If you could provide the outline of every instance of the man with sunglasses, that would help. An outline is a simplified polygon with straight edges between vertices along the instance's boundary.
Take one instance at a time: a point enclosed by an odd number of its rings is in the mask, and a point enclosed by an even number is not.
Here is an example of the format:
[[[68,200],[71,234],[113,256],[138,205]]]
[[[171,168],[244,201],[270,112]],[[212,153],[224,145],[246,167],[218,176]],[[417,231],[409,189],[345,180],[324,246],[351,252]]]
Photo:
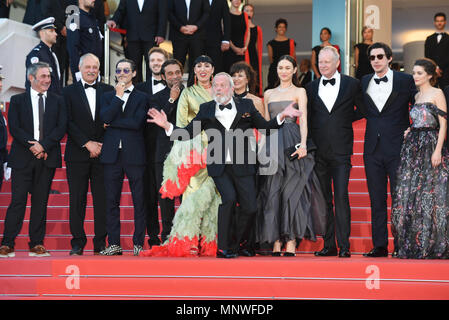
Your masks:
[[[100,118],[103,122],[106,129],[104,137],[100,160],[104,165],[104,176],[106,196],[106,225],[109,246],[99,254],[103,255],[122,255],[122,249],[120,242],[120,201],[124,177],[125,173],[129,181],[134,207],[134,233],[133,237],[134,255],[138,255],[142,251],[145,235],[145,224],[144,177],[146,161],[144,139],[144,124],[146,119],[147,105],[147,98],[145,94],[135,89],[132,82],[136,74],[136,66],[132,60],[122,59],[116,64],[116,78],[117,84],[114,91],[103,94],[101,101]]]
[[[390,193],[394,192],[396,184],[396,174],[400,159],[400,153],[404,132],[409,126],[409,105],[413,101],[416,89],[412,75],[391,70],[389,66],[392,60],[392,51],[390,47],[383,43],[378,42],[371,45],[368,49],[368,56],[375,73],[366,75],[362,79],[362,89],[365,105],[367,122],[365,135],[364,154],[365,169],[369,194],[371,203],[371,216],[373,249],[363,255],[367,257],[388,257],[387,198],[387,191],[388,179],[390,183]],[[396,242],[393,254],[395,257],[396,247]]]

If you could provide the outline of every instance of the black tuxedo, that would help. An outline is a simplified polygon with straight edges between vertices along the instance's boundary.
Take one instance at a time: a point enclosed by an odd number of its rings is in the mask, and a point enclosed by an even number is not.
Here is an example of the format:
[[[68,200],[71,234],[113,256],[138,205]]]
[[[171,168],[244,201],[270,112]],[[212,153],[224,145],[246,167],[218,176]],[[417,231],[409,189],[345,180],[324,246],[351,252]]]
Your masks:
[[[215,65],[214,72],[217,73],[224,71],[223,62],[223,53],[221,50],[222,41],[230,41],[230,36],[231,28],[229,7],[227,1],[228,0],[213,0],[211,6],[209,18],[206,27],[207,40],[206,45],[206,54],[213,60]]]
[[[159,235],[160,230],[159,221],[158,204],[159,190],[157,186],[155,158],[156,150],[156,138],[157,126],[151,123],[145,122],[144,127],[144,138],[147,164],[146,165],[144,179],[144,184],[146,207],[146,224],[147,232],[149,237],[148,241],[150,245],[156,245],[160,244]],[[136,89],[145,93],[146,93],[148,101],[148,106],[152,105],[155,99],[155,95],[153,92],[153,80],[151,74],[150,74],[145,81],[136,85]]]
[[[404,131],[409,127],[409,104],[413,101],[416,89],[412,76],[404,73],[393,71],[393,84],[392,91],[381,112],[379,110],[368,93],[369,84],[374,74],[365,75],[362,79],[362,90],[366,111],[366,117],[367,121],[365,134],[364,155],[365,169],[371,204],[372,226],[372,235],[374,248],[381,247],[386,249],[388,245],[387,212],[387,189],[388,177],[390,181],[390,190],[391,194],[395,190],[397,169],[400,161],[400,152],[402,144]]]
[[[340,85],[337,98],[330,112],[319,95],[319,87],[321,79],[317,79],[310,83],[306,87],[308,99],[308,124],[310,136],[317,147],[316,156],[316,165],[315,170],[319,179],[327,205],[327,218],[326,231],[324,237],[324,247],[328,249],[336,249],[335,234],[338,246],[342,250],[349,250],[350,246],[349,240],[350,232],[350,211],[348,189],[349,178],[351,167],[351,156],[353,152],[353,131],[352,122],[362,118],[361,106],[362,106],[359,81],[349,76],[341,75]],[[335,203],[335,218],[334,216],[333,203]],[[334,189],[334,197],[332,193],[332,181]],[[353,108],[356,104],[357,109]]]
[[[8,134],[5,120],[2,114],[0,112],[0,190],[2,185],[4,172],[3,167],[3,163],[7,162],[8,154],[7,146]]]
[[[219,207],[218,218],[218,250],[237,250],[239,245],[242,241],[245,233],[253,226],[255,214],[257,210],[255,177],[256,171],[256,158],[255,151],[251,149],[249,135],[245,135],[243,142],[237,142],[237,137],[232,135],[216,117],[216,101],[211,101],[200,105],[200,110],[194,119],[181,131],[172,133],[172,138],[186,139],[198,134],[204,129],[208,135],[208,145],[207,166],[208,174],[212,177],[221,196],[222,202]],[[234,98],[237,113],[230,127],[231,130],[241,130],[247,133],[252,133],[252,128],[263,129],[274,129],[279,127],[276,119],[267,122],[257,110],[251,99],[244,99]],[[236,222],[237,229],[233,237],[231,226],[237,201],[240,206]],[[194,122],[200,122],[201,130],[194,132]],[[225,162],[229,151],[230,161]],[[225,141],[233,141],[232,145],[228,145]],[[238,158],[243,154],[243,159]],[[239,165],[238,160],[242,160]]]
[[[193,61],[199,56],[205,53],[206,29],[209,17],[210,9],[209,0],[190,0],[189,16],[187,18],[187,9],[185,0],[168,0],[168,19],[170,23],[170,39],[173,44],[173,57],[178,60],[184,65],[186,60],[186,55],[189,54],[189,71],[192,72]],[[185,35],[180,32],[180,28],[186,25],[196,25],[199,29],[192,35]]]
[[[29,231],[30,241],[30,248],[42,244],[45,236],[47,202],[51,185],[56,168],[60,168],[62,163],[60,141],[66,132],[67,114],[63,98],[57,95],[47,91],[47,96],[44,100],[43,135],[38,141],[48,155],[47,159],[37,159],[29,149],[32,145],[27,141],[35,141],[34,134],[33,111],[31,96],[29,89],[24,93],[12,96],[8,114],[9,129],[13,140],[7,166],[12,167],[12,180],[11,184],[12,198],[6,214],[4,236],[2,244],[13,247],[15,239],[21,229],[25,212],[28,192],[32,193]]]
[[[448,101],[449,103],[449,84],[444,90],[445,95],[447,103]],[[448,131],[447,129],[446,140],[446,144],[448,151],[449,149],[449,126],[447,126]]]
[[[120,245],[120,202],[124,173],[128,178],[134,206],[134,217],[135,227],[133,239],[134,245],[143,245],[145,234],[145,213],[144,188],[143,181],[146,162],[143,131],[147,109],[147,96],[143,93],[135,89],[130,93],[123,112],[124,101],[116,96],[114,91],[103,94],[101,101],[100,119],[108,126],[105,132],[100,160],[104,165],[104,177],[106,193],[106,214],[108,241],[109,245]]]
[[[126,24],[128,48],[129,58],[136,63],[137,69],[136,82],[142,82],[142,55],[146,62],[146,72],[147,78],[150,73],[148,55],[149,50],[155,45],[154,41],[156,36],[162,37],[166,37],[167,11],[167,0],[145,0],[141,11],[140,12],[137,0],[121,0],[119,6],[114,14],[112,20],[122,27]]]
[[[437,33],[434,33],[426,38],[425,45],[425,57],[434,60],[443,72],[442,77],[438,79],[438,83],[441,89],[445,88],[449,83],[449,36],[447,33],[443,33],[440,41],[438,44],[437,37]]]
[[[155,182],[152,186],[148,185],[147,188],[153,188],[156,195],[155,204],[156,202],[156,219],[158,218],[157,213],[157,203],[159,202],[162,224],[161,239],[163,243],[171,232],[172,222],[175,213],[174,206],[174,199],[162,198],[159,191],[161,187],[163,179],[163,172],[164,162],[173,145],[173,143],[162,128],[156,126],[154,133],[154,153],[153,162],[151,166],[154,171]],[[171,88],[167,87],[153,96],[153,100],[150,105],[159,111],[163,110],[171,123],[176,123],[176,118],[178,99],[171,103],[168,100],[170,97]],[[150,225],[149,221],[147,219],[147,229],[149,234],[149,228],[156,227]],[[159,233],[159,223],[157,223],[157,229]]]
[[[68,115],[68,136],[64,159],[66,163],[68,184],[70,193],[69,200],[70,205],[69,216],[71,233],[73,237],[71,241],[72,247],[84,248],[87,240],[84,230],[84,223],[86,208],[86,201],[89,183],[90,181],[94,210],[94,226],[95,236],[93,240],[95,252],[99,252],[105,247],[106,231],[106,204],[103,167],[98,158],[91,158],[88,150],[84,146],[88,141],[103,142],[104,129],[103,123],[100,119],[100,102],[103,92],[113,91],[113,87],[102,83],[97,83],[95,115],[92,112],[83,85],[80,81],[62,89],[66,104]]]

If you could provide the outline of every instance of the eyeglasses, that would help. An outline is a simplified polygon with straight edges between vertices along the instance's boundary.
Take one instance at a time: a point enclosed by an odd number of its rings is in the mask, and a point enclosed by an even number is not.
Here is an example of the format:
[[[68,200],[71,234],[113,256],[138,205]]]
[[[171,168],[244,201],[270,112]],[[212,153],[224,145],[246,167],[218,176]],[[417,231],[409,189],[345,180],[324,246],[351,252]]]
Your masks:
[[[124,74],[129,74],[131,71],[131,69],[127,68],[122,69],[118,68],[117,68],[115,72],[117,74],[119,74],[123,71]]]
[[[376,58],[376,56],[378,60],[382,60],[385,56],[384,54],[379,54],[377,55],[370,55],[369,58],[370,61],[374,61]]]

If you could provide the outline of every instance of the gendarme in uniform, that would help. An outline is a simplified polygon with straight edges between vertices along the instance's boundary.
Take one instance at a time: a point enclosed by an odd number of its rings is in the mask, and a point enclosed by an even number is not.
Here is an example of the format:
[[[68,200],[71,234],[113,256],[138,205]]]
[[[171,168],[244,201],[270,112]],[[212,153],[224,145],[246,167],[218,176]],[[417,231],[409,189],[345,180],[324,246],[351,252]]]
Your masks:
[[[39,62],[45,62],[50,65],[51,81],[51,85],[48,91],[58,94],[62,94],[62,89],[60,79],[61,78],[60,74],[59,63],[57,58],[55,54],[48,45],[47,45],[41,40],[37,46],[33,48],[26,58],[26,69],[32,64]],[[47,29],[56,29],[54,23],[55,19],[53,17],[49,17],[35,24],[32,29],[39,33],[40,30]],[[30,84],[26,76],[25,88],[29,91]]]

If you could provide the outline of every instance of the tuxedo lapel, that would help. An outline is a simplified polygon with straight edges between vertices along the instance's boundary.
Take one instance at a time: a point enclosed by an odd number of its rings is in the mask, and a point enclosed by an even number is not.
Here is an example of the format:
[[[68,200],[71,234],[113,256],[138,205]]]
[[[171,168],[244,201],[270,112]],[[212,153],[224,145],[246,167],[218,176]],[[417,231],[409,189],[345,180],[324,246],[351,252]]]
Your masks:
[[[87,112],[90,116],[90,119],[93,120],[93,117],[88,100],[84,89],[81,81],[80,80],[77,84],[77,88],[79,95],[80,95],[83,107],[85,108]],[[98,98],[98,94],[96,94],[96,98]]]
[[[230,129],[234,129],[238,124],[238,123],[242,117],[242,116],[245,112],[245,111],[242,105],[241,101],[238,100],[240,99],[234,99],[234,100],[236,106],[237,112],[234,119],[232,124],[230,128]]]
[[[367,92],[368,88],[372,78],[374,77],[374,72],[367,80],[362,83],[362,91],[366,96],[368,100],[370,106],[375,112],[380,113],[379,109],[377,107],[371,97]]]
[[[324,108],[323,110],[327,111],[329,114],[329,111],[326,106],[325,104],[319,95],[319,88],[320,80],[318,79],[313,82],[313,88],[312,86],[313,96],[317,97],[316,98],[316,103],[318,108]]]
[[[101,98],[103,94],[103,91],[102,86],[99,82],[97,85],[96,94],[96,101],[95,116],[95,120],[100,119],[100,110]],[[89,109],[90,111],[90,108]]]
[[[25,108],[25,112],[24,113],[25,117],[27,117],[27,121],[31,129],[31,133],[34,133],[34,129],[33,112],[32,104],[31,100],[31,96],[30,91],[27,91],[24,108]]]
[[[392,91],[383,108],[381,112],[381,113],[386,111],[392,104],[398,95],[398,91],[400,86],[400,79],[399,75],[395,72],[393,72],[393,84]]]
[[[340,102],[343,98],[348,84],[347,78],[343,75],[341,75],[340,78],[340,86],[336,101],[335,102],[330,112],[331,113],[340,106]]]

